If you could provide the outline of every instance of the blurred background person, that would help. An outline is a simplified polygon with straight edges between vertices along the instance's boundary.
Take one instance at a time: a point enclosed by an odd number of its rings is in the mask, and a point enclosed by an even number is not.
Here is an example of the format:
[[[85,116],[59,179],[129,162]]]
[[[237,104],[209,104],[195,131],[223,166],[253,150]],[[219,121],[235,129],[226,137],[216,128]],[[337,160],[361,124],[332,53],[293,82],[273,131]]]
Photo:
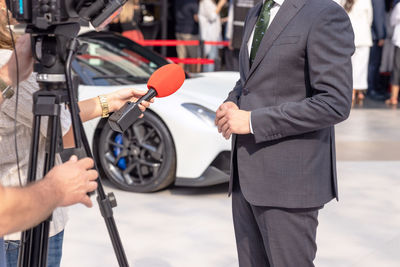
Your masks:
[[[175,0],[175,31],[176,39],[182,41],[188,41],[199,40],[198,9],[199,11],[198,0]],[[176,48],[177,50],[177,54],[179,59],[192,58],[199,58],[199,47],[197,46],[178,45]],[[185,67],[185,64],[179,63],[180,66],[191,72],[200,72],[200,64],[190,64],[190,67]]]
[[[128,0],[124,5],[120,14],[113,21],[113,23],[109,24],[109,30],[115,32],[121,33],[124,36],[134,41],[140,41],[144,39],[143,35],[138,25],[140,21],[141,13],[140,5],[139,0]]]
[[[390,23],[390,17],[393,7],[393,0],[385,0],[385,26],[386,36],[382,50],[382,57],[380,67],[380,74],[379,78],[378,87],[381,91],[386,100],[390,97],[389,89],[390,87],[391,74],[393,70],[394,56],[395,47],[392,42],[392,38],[394,29]]]
[[[390,99],[386,100],[386,104],[391,105],[397,106],[398,102],[399,91],[400,81],[400,6],[399,4],[400,0],[395,0],[393,4],[393,9],[392,13],[390,17],[390,23],[393,28],[394,26],[394,33],[393,31],[392,41],[395,47],[394,57],[393,70],[391,80],[392,86]]]
[[[356,103],[362,105],[364,98],[364,91],[366,91],[368,87],[367,77],[370,48],[372,45],[372,34],[371,29],[373,18],[372,4],[370,0],[340,0],[339,2],[344,8],[350,17],[355,37],[354,41],[356,49],[352,57],[353,75],[353,105]]]
[[[221,22],[219,13],[222,7],[217,9],[217,3],[213,0],[200,0],[199,5],[199,11],[198,15],[200,32],[200,39],[203,41],[222,41],[221,30]],[[208,58],[206,59],[214,60],[214,64],[206,64],[202,67],[204,72],[210,72],[215,70],[215,64],[218,59],[218,46],[214,45],[203,45],[203,57]]]
[[[239,71],[239,53],[242,42],[243,33],[244,29],[244,24],[248,11],[262,0],[230,0],[229,4],[228,19],[225,35],[225,40],[229,41],[229,45],[228,49],[225,49],[225,54],[224,54],[226,66],[225,65],[226,70]]]
[[[373,13],[372,32],[372,38],[373,44],[370,50],[369,62],[368,67],[368,88],[367,95],[374,99],[379,99],[383,100],[385,98],[384,93],[384,87],[383,90],[379,87],[380,67],[382,56],[382,49],[385,42],[386,35],[385,20],[386,13],[385,12],[385,1],[379,0],[372,0]]]

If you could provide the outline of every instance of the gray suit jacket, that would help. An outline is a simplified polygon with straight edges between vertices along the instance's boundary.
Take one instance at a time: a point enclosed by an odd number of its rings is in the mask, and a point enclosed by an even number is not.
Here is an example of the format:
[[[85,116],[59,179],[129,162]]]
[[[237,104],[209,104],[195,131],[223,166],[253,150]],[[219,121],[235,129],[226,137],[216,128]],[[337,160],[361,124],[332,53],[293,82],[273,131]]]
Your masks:
[[[338,195],[337,191],[334,125],[346,119],[350,113],[352,93],[352,77],[351,56],[354,51],[354,36],[350,21],[344,9],[331,0],[285,0],[278,13],[270,25],[262,41],[253,64],[250,69],[247,43],[256,22],[262,3],[250,10],[245,25],[245,29],[239,58],[240,66],[240,79],[225,101],[234,101],[243,110],[251,111],[251,118],[254,134],[234,135],[232,139],[232,150],[237,152],[237,174],[232,167],[230,187],[231,192],[233,176],[238,176],[243,194],[248,201],[254,205],[293,208],[315,207],[323,205]]]

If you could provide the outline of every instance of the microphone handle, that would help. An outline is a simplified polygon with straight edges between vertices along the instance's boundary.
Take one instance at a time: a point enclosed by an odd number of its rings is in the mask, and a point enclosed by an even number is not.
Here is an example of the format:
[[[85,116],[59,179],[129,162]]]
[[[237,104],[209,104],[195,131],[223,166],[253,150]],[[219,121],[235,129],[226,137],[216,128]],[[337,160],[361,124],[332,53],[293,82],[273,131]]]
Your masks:
[[[147,93],[140,98],[135,102],[129,102],[131,101],[126,102],[124,106],[114,113],[109,117],[108,121],[112,129],[115,131],[122,133],[127,129],[137,120],[139,116],[143,114],[138,105],[143,101],[148,101],[157,95],[157,91],[151,87]]]
[[[135,103],[139,104],[143,101],[148,101],[157,95],[157,91],[155,89],[151,88],[150,88],[147,93],[137,100]]]

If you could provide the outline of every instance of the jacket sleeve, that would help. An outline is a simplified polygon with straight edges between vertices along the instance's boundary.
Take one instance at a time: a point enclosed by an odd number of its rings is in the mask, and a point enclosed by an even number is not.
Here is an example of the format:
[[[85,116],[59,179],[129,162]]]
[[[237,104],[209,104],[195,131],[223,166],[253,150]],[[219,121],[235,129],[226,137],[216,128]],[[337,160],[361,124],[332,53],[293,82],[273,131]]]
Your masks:
[[[375,34],[374,38],[377,40],[385,39],[386,38],[385,19],[385,1],[379,0],[374,0],[372,1],[373,15],[373,22],[372,27]]]
[[[346,119],[350,113],[352,97],[352,74],[351,57],[354,52],[354,36],[350,21],[344,10],[336,4],[332,4],[321,12],[312,25],[308,35],[306,51],[306,69],[310,83],[312,95],[299,102],[289,102],[274,106],[257,109],[251,112],[251,118],[256,142],[269,141],[313,131],[329,127]]]
[[[229,94],[227,98],[224,102],[228,102],[229,101],[234,102],[237,106],[238,104],[238,100],[241,94],[241,92],[242,88],[240,78],[236,83],[235,87],[233,89]]]

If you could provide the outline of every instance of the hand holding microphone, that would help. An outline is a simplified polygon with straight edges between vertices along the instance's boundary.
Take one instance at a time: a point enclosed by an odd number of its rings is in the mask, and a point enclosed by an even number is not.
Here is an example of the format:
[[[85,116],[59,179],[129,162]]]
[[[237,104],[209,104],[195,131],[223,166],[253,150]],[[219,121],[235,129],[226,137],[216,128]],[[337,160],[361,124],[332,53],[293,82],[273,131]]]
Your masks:
[[[177,91],[182,85],[185,79],[185,73],[179,65],[175,64],[169,64],[165,65],[154,72],[149,79],[147,85],[149,91],[136,102],[127,102],[122,108],[115,112],[110,117],[108,121],[110,125],[113,130],[122,133],[128,128],[142,115],[142,111],[140,110],[139,106],[142,101],[148,101],[154,97],[165,97],[170,95]]]

